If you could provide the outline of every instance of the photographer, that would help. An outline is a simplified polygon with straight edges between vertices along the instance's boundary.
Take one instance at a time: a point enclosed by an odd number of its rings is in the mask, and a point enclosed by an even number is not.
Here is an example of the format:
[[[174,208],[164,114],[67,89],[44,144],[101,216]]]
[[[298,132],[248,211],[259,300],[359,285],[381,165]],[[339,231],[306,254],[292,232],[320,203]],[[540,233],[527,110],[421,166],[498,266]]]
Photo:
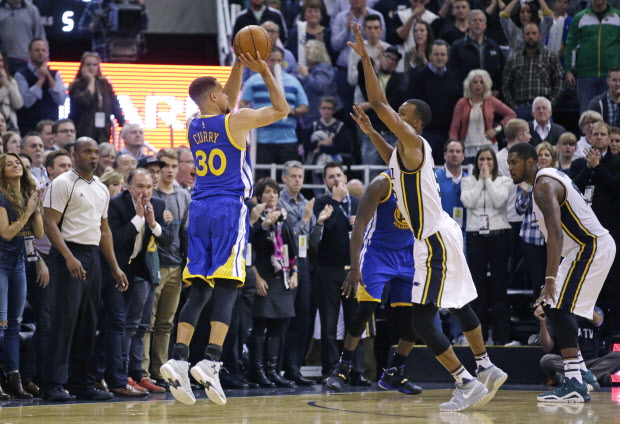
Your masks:
[[[131,61],[137,61],[139,54],[146,52],[143,33],[148,27],[148,17],[144,3],[144,0],[92,0],[86,7],[78,24],[78,31],[91,34],[92,40],[92,51],[97,52],[102,62],[115,61],[117,52],[116,50],[119,39],[133,44],[136,50],[134,58],[125,58]],[[118,7],[119,5],[134,6],[138,6],[140,10],[139,28],[118,28],[118,32],[112,30],[109,18],[112,5]]]

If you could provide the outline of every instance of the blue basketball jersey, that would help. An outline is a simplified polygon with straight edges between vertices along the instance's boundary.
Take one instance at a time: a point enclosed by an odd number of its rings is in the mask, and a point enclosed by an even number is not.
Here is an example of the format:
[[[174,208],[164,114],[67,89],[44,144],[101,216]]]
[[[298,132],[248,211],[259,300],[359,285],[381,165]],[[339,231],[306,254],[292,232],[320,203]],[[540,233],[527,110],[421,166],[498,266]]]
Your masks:
[[[374,215],[371,219],[366,228],[364,236],[364,247],[372,244],[376,244],[389,249],[403,249],[409,246],[413,246],[414,241],[413,234],[409,227],[405,218],[401,213],[398,207],[390,176],[386,171],[380,174],[386,177],[390,183],[390,189],[388,195],[380,202]]]
[[[193,119],[188,126],[187,133],[188,139],[196,167],[196,179],[194,189],[192,193],[192,199],[200,199],[220,195],[229,195],[249,198],[252,194],[252,170],[249,155],[245,148],[241,148],[231,137],[229,125],[230,114],[225,115],[202,115]]]

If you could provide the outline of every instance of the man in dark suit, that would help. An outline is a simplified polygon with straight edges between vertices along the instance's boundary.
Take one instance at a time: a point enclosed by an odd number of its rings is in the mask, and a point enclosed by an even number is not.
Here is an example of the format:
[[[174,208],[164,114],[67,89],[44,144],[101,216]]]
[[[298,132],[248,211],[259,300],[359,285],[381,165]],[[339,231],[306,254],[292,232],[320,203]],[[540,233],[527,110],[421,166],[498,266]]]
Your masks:
[[[105,352],[105,373],[106,381],[112,392],[118,396],[135,397],[148,395],[148,391],[137,383],[141,378],[142,349],[130,348],[132,339],[136,332],[151,290],[151,284],[156,284],[159,267],[157,252],[157,245],[168,246],[173,239],[163,216],[165,204],[161,199],[152,198],[153,182],[150,171],[139,167],[128,176],[128,189],[111,199],[108,214],[108,218],[114,242],[115,255],[121,269],[128,275],[129,287],[126,292],[122,293],[115,289],[112,281],[105,281],[102,291],[104,318],[98,342],[100,350]],[[138,369],[128,369],[130,363],[140,363]],[[101,377],[102,370],[98,368],[96,377]],[[102,363],[97,363],[98,367],[102,368]]]
[[[609,149],[610,135],[610,128],[605,122],[594,123],[591,132],[591,148],[586,154],[585,158],[576,159],[572,164],[569,173],[577,187],[581,190],[587,202],[591,204],[593,210],[600,222],[610,233],[616,243],[620,243],[620,193],[620,156],[612,154]],[[620,261],[617,254],[599,297],[599,304],[608,318],[605,322],[608,335],[620,335]]]
[[[535,98],[532,103],[532,113],[534,117],[533,121],[529,122],[530,133],[532,137],[530,143],[535,146],[545,141],[551,143],[552,145],[556,145],[559,138],[566,130],[563,126],[551,122],[552,110],[551,102],[546,98],[541,96]]]
[[[377,75],[382,82],[388,103],[396,111],[406,99],[406,92],[408,81],[407,77],[404,73],[396,72],[397,63],[402,59],[402,55],[396,46],[391,46],[386,48],[380,57]],[[367,135],[364,134],[362,141],[361,152],[363,164],[370,165],[386,165],[383,161]],[[374,127],[389,144],[396,146],[397,141],[396,136],[387,128],[372,109],[368,109],[367,113]],[[358,84],[365,100],[368,99],[364,77],[364,73],[361,60],[358,64]],[[373,178],[380,173],[376,171],[371,171],[370,178]]]

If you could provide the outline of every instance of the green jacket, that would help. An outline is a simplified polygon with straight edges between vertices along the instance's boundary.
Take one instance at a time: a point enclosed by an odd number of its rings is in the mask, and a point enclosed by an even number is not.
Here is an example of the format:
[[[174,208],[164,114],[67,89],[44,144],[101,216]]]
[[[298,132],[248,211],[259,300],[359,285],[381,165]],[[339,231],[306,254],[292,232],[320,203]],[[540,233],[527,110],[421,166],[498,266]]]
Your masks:
[[[610,6],[601,23],[592,9],[589,5],[587,8],[577,14],[573,19],[566,39],[564,57],[565,70],[573,72],[579,77],[607,77],[608,70],[620,63],[620,10]]]

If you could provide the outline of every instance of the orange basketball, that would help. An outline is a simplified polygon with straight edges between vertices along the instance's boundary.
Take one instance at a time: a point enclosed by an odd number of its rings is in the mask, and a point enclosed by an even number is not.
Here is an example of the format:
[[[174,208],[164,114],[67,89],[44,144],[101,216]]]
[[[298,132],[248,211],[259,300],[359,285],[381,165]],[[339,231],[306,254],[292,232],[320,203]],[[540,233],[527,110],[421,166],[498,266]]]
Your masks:
[[[273,42],[268,32],[262,27],[255,25],[250,25],[241,29],[235,36],[233,44],[235,55],[238,56],[242,53],[249,54],[256,59],[256,52],[258,51],[262,60],[266,59],[271,53]]]

